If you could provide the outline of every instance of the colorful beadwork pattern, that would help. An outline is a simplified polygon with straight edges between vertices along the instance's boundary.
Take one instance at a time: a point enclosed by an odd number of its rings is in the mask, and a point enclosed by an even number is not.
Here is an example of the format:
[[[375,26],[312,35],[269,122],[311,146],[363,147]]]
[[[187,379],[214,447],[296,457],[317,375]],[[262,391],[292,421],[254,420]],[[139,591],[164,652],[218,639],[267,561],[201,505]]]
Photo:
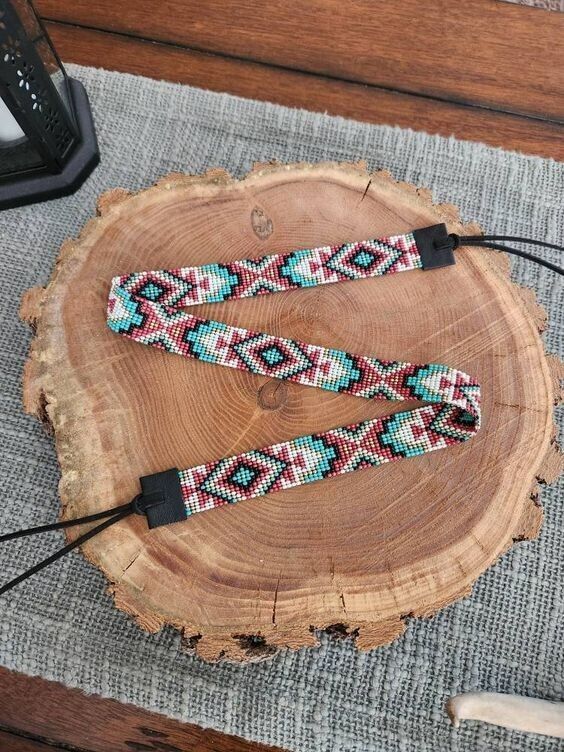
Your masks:
[[[108,305],[108,326],[115,332],[135,341],[183,356],[358,397],[395,400],[417,399],[431,404],[408,411],[302,437],[180,471],[180,478],[187,515],[363,468],[418,455],[465,441],[478,431],[480,423],[480,387],[468,374],[439,364],[417,365],[405,362],[382,360],[236,327],[185,312],[184,307],[370,277],[421,268],[421,259],[413,234],[407,234],[218,264],[132,274],[113,278]]]

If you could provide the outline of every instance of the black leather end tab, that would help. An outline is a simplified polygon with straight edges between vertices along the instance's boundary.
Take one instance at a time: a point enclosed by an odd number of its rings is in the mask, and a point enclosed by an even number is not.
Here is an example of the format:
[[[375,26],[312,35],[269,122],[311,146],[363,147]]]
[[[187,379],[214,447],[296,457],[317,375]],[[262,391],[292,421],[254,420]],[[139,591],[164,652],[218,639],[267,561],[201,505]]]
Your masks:
[[[455,264],[454,249],[454,241],[449,237],[445,223],[413,231],[414,238],[421,257],[422,269],[426,270]]]
[[[174,468],[166,471],[142,477],[140,481],[142,493],[139,503],[140,510],[146,515],[149,527],[153,528],[185,520],[187,516],[182,494],[179,473],[178,469]]]

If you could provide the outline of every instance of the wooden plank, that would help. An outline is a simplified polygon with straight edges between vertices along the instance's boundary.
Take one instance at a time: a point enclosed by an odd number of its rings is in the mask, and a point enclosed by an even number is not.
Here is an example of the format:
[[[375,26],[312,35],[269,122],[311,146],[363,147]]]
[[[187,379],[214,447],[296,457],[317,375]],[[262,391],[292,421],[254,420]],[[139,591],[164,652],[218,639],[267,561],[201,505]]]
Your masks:
[[[291,0],[265,5],[260,0],[201,0],[195,1],[161,0],[156,11],[153,0],[96,0],[37,0],[38,10],[44,17],[183,45],[194,49],[213,52],[362,83],[532,115],[545,119],[564,119],[562,72],[564,65],[564,15],[540,13],[535,9],[487,0],[445,0],[428,4],[413,0],[357,0],[352,4],[337,0]]]
[[[60,684],[22,675],[0,668],[0,728],[48,741],[55,746],[98,752],[191,752],[277,752],[274,748],[250,742],[212,730],[206,730],[194,725],[186,724],[128,705],[94,696],[88,696],[77,690],[67,688]],[[24,746],[17,747],[10,735],[10,745],[3,746],[0,735],[0,750],[7,752],[43,752],[42,747]]]
[[[105,68],[202,87],[289,106],[319,111],[363,121],[408,127],[442,135],[483,142],[491,145],[557,159],[564,159],[564,126],[535,119],[495,112],[487,109],[453,104],[418,96],[399,94],[382,89],[220,56],[192,51],[175,46],[148,42],[124,36],[50,22],[47,29],[64,61],[96,66],[102,62]]]
[[[57,745],[48,744],[34,739],[20,736],[0,730],[0,752],[56,752],[64,749]],[[72,752],[71,748],[67,747],[65,752]]]

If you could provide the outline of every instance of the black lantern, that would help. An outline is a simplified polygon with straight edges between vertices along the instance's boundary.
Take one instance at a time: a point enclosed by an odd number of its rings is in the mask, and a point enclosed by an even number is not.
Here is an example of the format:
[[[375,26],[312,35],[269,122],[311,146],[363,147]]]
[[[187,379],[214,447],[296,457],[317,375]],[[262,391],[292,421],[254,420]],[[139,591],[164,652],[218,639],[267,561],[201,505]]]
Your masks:
[[[6,208],[68,194],[77,189],[100,160],[92,117],[86,92],[81,83],[68,77],[31,3],[26,0],[0,0],[0,208]]]

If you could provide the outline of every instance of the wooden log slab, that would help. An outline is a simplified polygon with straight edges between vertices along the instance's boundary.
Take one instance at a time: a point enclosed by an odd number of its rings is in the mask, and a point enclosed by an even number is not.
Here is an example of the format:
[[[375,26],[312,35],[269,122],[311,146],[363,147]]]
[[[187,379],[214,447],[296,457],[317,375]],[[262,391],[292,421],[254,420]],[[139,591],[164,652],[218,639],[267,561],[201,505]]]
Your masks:
[[[532,293],[510,282],[506,257],[488,250],[469,248],[457,251],[457,265],[431,272],[420,271],[201,307],[199,313],[229,323],[383,358],[445,363],[479,377],[483,394],[483,428],[470,442],[446,450],[285,491],[199,515],[181,524],[149,531],[144,519],[133,516],[84,545],[83,554],[105,573],[116,604],[151,632],[169,623],[182,631],[187,645],[205,659],[254,660],[273,654],[279,647],[315,646],[317,629],[354,636],[359,649],[371,649],[402,634],[407,616],[423,617],[470,593],[473,581],[517,540],[535,538],[542,520],[536,483],[555,479],[563,466],[554,439],[553,412],[562,365],[545,354],[539,334],[546,320]],[[87,224],[77,239],[66,241],[48,287],[28,292],[21,313],[36,329],[24,377],[24,408],[53,427],[61,470],[62,517],[66,520],[125,502],[138,492],[138,477],[175,466],[182,468],[301,435],[405,409],[406,403],[372,402],[185,359],[137,344],[111,333],[104,320],[111,277],[132,271],[201,264],[398,233],[446,220],[450,231],[476,233],[476,224],[463,226],[453,205],[433,206],[429,192],[395,181],[385,171],[369,175],[362,164],[278,165],[259,165],[241,182],[216,169],[201,176],[170,175],[135,196],[119,188],[100,197],[98,216]]]

